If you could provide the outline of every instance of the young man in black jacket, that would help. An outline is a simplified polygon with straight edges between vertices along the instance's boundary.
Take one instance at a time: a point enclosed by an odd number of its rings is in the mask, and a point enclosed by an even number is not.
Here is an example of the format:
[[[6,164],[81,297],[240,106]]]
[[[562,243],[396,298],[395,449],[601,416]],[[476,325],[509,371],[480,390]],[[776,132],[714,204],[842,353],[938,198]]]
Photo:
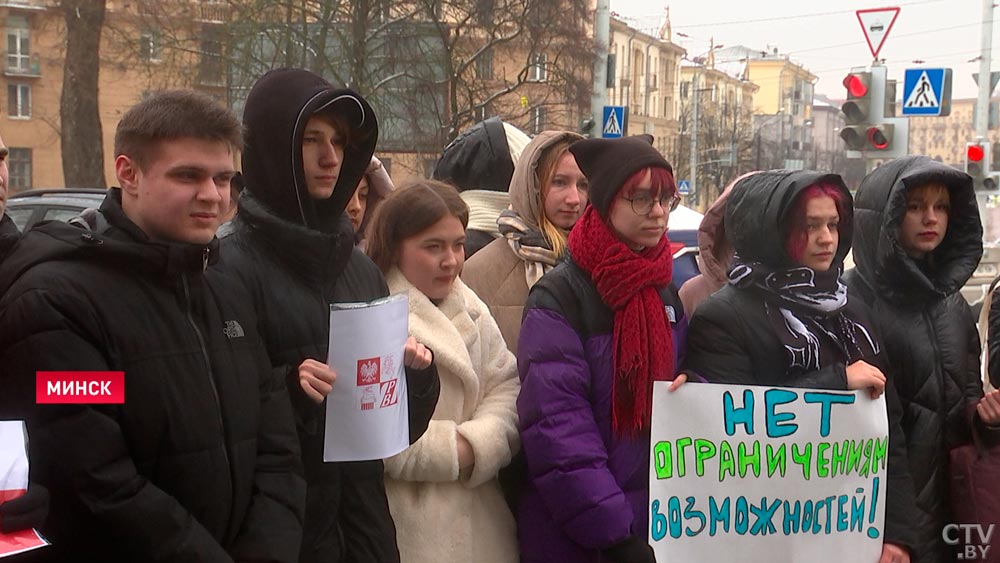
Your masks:
[[[32,479],[51,490],[51,510],[42,532],[53,544],[37,553],[45,561],[265,561],[290,563],[298,559],[305,492],[294,425],[284,382],[274,376],[256,330],[257,322],[242,284],[210,267],[217,260],[219,244],[214,234],[228,205],[235,151],[242,145],[241,125],[233,114],[208,97],[192,92],[176,91],[154,94],[123,115],[115,136],[115,169],[121,188],[112,188],[100,208],[69,223],[49,222],[27,232],[0,269],[0,355],[3,417],[27,419]],[[86,380],[79,372],[104,372],[88,379],[103,380],[108,372],[124,372],[123,403],[99,404],[36,404],[36,372],[71,370],[70,381]]]
[[[275,370],[285,375],[295,411],[308,488],[301,562],[391,563],[399,560],[395,528],[385,495],[382,460],[324,463],[325,395],[330,392],[336,376],[328,365],[330,303],[370,301],[389,294],[379,268],[355,246],[353,227],[345,211],[373,155],[378,133],[377,120],[367,100],[347,89],[337,89],[314,73],[297,69],[279,69],[263,75],[250,91],[243,116],[248,138],[241,158],[246,186],[239,199],[239,211],[223,239],[223,268],[239,276],[250,287],[261,322],[260,330]],[[435,409],[440,385],[429,351],[411,338],[404,353],[411,444],[423,434]]]

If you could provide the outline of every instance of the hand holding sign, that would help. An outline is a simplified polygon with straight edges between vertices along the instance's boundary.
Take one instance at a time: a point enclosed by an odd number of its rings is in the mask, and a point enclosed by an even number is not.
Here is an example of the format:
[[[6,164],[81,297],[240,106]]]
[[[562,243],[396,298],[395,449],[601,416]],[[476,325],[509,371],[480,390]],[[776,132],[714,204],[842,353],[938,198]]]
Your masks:
[[[413,336],[409,336],[404,347],[404,366],[416,370],[423,370],[430,366],[433,356],[429,349],[417,341]]]
[[[878,398],[884,390],[886,382],[885,375],[877,368],[860,359],[846,367],[847,383],[847,388],[851,390],[863,390],[871,387],[871,398],[874,400]]]
[[[316,403],[321,403],[324,399],[332,390],[333,385],[336,379],[336,373],[327,365],[313,359],[305,359],[298,369],[298,376],[300,385],[308,397]]]

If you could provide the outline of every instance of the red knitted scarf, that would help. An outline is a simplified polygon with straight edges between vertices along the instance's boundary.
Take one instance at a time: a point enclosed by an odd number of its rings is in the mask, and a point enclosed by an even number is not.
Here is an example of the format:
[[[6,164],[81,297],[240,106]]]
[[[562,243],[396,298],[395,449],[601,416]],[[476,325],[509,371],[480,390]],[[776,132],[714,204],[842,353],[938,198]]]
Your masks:
[[[634,252],[614,234],[593,207],[589,207],[570,233],[568,242],[572,259],[592,277],[601,298],[614,312],[613,350],[612,428],[618,436],[633,436],[649,426],[651,413],[651,393],[653,380],[672,380],[674,373],[674,356],[672,334],[664,305],[657,291],[671,282],[672,260],[669,241],[665,235],[656,246],[639,253]]]

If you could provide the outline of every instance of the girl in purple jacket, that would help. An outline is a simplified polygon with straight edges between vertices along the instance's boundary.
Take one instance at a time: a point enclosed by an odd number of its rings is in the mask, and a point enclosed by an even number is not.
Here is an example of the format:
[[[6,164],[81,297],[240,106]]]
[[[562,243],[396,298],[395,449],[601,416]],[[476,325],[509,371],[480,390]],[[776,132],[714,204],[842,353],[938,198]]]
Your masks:
[[[648,473],[652,382],[656,380],[674,380],[673,390],[685,381],[683,375],[675,377],[687,325],[677,291],[671,283],[672,258],[666,233],[669,213],[680,203],[671,167],[652,146],[652,137],[644,136],[613,140],[592,139],[575,142],[569,149],[590,182],[590,204],[569,235],[569,258],[534,285],[528,298],[518,344],[518,366],[522,387],[517,403],[520,432],[529,475],[518,509],[519,545],[523,562],[652,562],[656,560],[647,542]]]

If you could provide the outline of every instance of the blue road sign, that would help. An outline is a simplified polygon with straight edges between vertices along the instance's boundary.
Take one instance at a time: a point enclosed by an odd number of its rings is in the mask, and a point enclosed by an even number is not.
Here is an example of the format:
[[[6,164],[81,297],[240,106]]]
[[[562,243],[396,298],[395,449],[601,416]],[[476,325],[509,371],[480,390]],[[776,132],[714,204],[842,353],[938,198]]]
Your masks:
[[[678,189],[678,193],[681,195],[690,195],[690,184],[689,180],[680,180],[677,185]]]
[[[625,110],[624,106],[604,106],[603,110],[602,129],[602,138],[619,138],[623,136],[626,130],[625,117]]]
[[[951,87],[951,69],[937,68],[905,69],[902,115],[920,115],[929,116],[948,115],[950,109]]]

